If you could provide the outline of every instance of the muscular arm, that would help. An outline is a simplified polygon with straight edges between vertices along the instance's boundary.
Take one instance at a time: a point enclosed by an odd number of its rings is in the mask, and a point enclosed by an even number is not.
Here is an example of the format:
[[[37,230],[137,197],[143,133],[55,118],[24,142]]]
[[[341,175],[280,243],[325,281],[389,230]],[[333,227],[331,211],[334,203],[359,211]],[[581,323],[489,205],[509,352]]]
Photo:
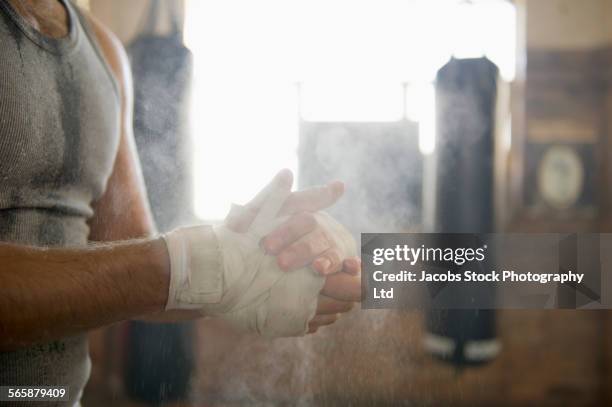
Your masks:
[[[0,350],[9,350],[37,342],[68,336],[118,321],[163,310],[167,296],[169,268],[164,241],[159,240],[135,241],[104,246],[96,246],[85,249],[44,249],[4,244],[0,244],[0,337]]]
[[[92,18],[88,17],[104,56],[116,79],[119,86],[121,107],[120,128],[120,142],[112,174],[108,181],[106,190],[102,197],[94,204],[94,216],[90,221],[90,241],[109,241],[124,240],[152,236],[155,232],[154,222],[149,207],[134,140],[132,123],[133,95],[132,79],[128,60],[121,44],[111,33]]]

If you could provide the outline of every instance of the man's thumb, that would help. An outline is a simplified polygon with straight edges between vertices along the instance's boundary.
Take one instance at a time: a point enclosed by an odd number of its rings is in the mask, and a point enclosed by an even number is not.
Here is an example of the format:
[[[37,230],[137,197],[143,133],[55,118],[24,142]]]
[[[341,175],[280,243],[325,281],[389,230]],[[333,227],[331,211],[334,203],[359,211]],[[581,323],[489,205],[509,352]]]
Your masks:
[[[251,225],[250,229],[257,233],[261,233],[269,227],[270,223],[274,221],[288,197],[290,196],[293,179],[292,173],[288,170],[281,170],[270,185],[266,195]]]
[[[259,223],[270,217],[275,218],[280,208],[275,209],[276,204],[280,201],[281,206],[290,193],[293,181],[293,175],[291,171],[287,169],[283,169],[277,173],[273,179],[248,203],[245,206],[233,204],[231,209],[225,221],[226,225],[232,230],[236,232],[246,232],[257,217]],[[263,216],[259,213],[264,210]]]
[[[293,173],[288,169],[281,169],[274,177],[250,202],[246,204],[247,207],[254,210],[259,210],[270,197],[271,194],[276,194],[280,191],[290,191],[293,183]]]

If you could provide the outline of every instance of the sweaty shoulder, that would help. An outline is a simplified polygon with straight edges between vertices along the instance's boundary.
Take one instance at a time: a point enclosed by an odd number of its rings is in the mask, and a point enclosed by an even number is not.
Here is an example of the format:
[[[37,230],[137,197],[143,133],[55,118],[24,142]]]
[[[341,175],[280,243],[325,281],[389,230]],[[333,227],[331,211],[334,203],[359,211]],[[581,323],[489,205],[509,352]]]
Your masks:
[[[128,93],[131,88],[131,76],[129,62],[127,55],[123,46],[118,38],[105,26],[88,12],[82,11],[86,18],[101,48],[103,55],[116,78],[121,90],[122,98],[125,103],[125,98],[130,96]]]

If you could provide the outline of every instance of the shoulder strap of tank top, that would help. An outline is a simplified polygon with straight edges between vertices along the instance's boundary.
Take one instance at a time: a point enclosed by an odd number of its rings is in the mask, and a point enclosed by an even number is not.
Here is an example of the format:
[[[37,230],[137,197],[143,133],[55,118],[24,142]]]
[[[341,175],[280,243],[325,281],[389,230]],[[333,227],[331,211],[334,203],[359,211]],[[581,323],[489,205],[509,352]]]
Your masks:
[[[80,25],[88,40],[95,52],[97,56],[107,73],[115,91],[118,102],[121,100],[120,93],[120,88],[116,78],[101,49],[96,36],[89,22],[82,11],[76,5],[72,4],[72,0],[67,0],[65,4],[73,9],[79,20]]]

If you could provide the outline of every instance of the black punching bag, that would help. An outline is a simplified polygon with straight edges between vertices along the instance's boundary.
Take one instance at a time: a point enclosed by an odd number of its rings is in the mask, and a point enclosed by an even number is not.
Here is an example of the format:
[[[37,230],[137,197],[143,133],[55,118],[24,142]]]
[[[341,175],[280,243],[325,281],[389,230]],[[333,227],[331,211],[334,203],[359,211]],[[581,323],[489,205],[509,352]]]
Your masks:
[[[152,0],[144,27],[128,48],[134,79],[134,133],[150,203],[156,224],[160,232],[166,232],[180,225],[193,222],[190,141],[188,130],[188,110],[189,92],[192,69],[192,57],[190,51],[184,46],[176,9],[177,3],[173,0]],[[188,398],[189,382],[193,371],[194,347],[193,342],[194,328],[192,323],[160,324],[134,321],[130,322],[127,347],[125,384],[128,395],[134,399],[154,404],[184,400]],[[163,16],[171,19],[171,33],[162,35],[155,33],[155,28]]]
[[[495,112],[497,92],[498,68],[486,58],[466,59],[451,59],[436,75],[436,148],[435,231],[439,233],[492,233],[494,229],[494,197],[493,193],[494,173],[494,142]],[[495,311],[491,309],[482,310],[454,309],[431,309],[426,311],[426,325],[425,348],[433,355],[458,367],[482,364],[494,358],[499,351],[499,344],[495,332]],[[475,242],[464,242],[471,247]]]

